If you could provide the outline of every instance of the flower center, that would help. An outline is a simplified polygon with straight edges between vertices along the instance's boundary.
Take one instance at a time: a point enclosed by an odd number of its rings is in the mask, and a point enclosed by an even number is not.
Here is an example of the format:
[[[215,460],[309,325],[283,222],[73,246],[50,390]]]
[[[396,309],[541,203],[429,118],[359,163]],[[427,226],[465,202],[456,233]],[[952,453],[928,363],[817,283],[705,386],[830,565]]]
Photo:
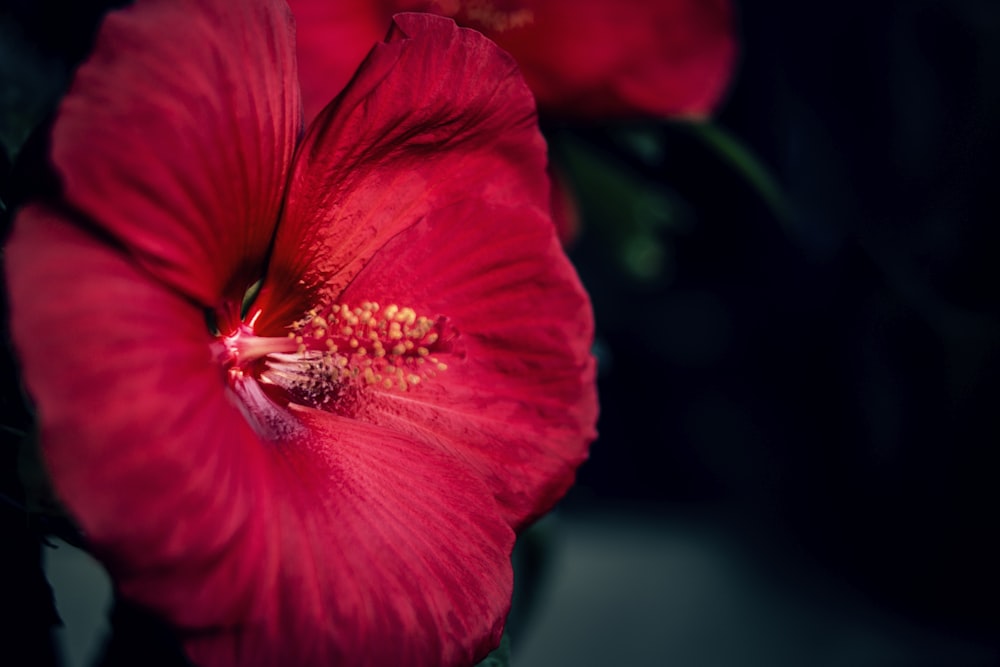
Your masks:
[[[253,332],[260,310],[229,335],[219,337],[213,344],[213,354],[227,374],[229,387],[240,400],[239,405],[250,422],[261,435],[271,439],[281,439],[297,429],[288,407],[291,403],[343,414],[354,414],[359,402],[370,392],[410,392],[448,368],[441,355],[454,353],[458,334],[445,317],[426,317],[409,308],[392,304],[382,308],[376,302],[366,302],[354,307],[348,304],[333,304],[322,309],[313,309],[292,325],[286,337],[260,337]]]

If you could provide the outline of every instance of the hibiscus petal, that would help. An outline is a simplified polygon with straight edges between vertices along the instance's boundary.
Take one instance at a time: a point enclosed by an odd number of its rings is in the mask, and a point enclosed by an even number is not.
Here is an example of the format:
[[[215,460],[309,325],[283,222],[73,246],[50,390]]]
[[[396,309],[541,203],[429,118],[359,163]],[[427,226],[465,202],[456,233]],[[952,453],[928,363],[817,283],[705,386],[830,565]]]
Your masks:
[[[443,449],[467,463],[486,480],[511,526],[520,527],[549,508],[568,487],[592,437],[597,405],[593,386],[592,321],[589,303],[554,234],[545,169],[545,147],[536,127],[532,100],[509,59],[478,34],[431,15],[400,15],[388,43],[376,48],[338,103],[325,111],[310,130],[295,167],[289,199],[259,303],[263,313],[256,328],[276,336],[311,306],[376,301],[415,309],[420,315],[449,317],[461,335],[468,359],[412,394],[362,402],[357,415]]]
[[[37,402],[43,449],[56,488],[126,596],[155,610],[178,628],[193,660],[206,667],[236,665],[395,664],[436,666],[473,664],[497,644],[509,605],[512,582],[509,559],[514,537],[485,484],[463,465],[430,443],[312,410],[298,409],[304,437],[280,444],[262,443],[227,397],[225,376],[212,358],[200,309],[142,273],[128,258],[47,209],[32,205],[19,214],[7,252],[13,331],[28,387]]]
[[[593,361],[589,350],[594,330],[589,303],[552,230],[551,221],[531,208],[484,204],[473,199],[430,214],[419,223],[396,236],[373,258],[342,295],[347,302],[376,298],[385,303],[408,304],[418,312],[446,315],[459,334],[455,355],[440,355],[447,368],[408,392],[369,390],[369,399],[360,403],[359,417],[430,442],[467,462],[483,477],[503,507],[505,518],[517,529],[549,509],[567,491],[593,437],[597,411]]]
[[[206,306],[217,306],[221,295],[240,297],[247,286],[259,277],[278,215],[284,185],[301,124],[291,19],[285,3],[266,0],[141,0],[133,6],[107,15],[90,58],[81,66],[59,110],[52,134],[52,159],[63,185],[66,203],[107,234],[159,280]]]
[[[703,117],[717,105],[727,85],[734,65],[735,43],[730,0],[394,0],[398,9],[435,11],[452,16],[461,24],[477,28],[515,56],[542,109],[563,115],[585,117],[652,115]]]
[[[537,129],[534,103],[510,58],[477,32],[457,28],[452,21],[429,15],[398,14],[388,40],[374,49],[337,103],[327,108],[310,127],[297,156],[286,205],[259,302],[263,311],[258,330],[277,334],[309,308],[335,299],[374,253],[391,239],[432,211],[470,197],[486,203],[535,203],[543,210],[548,208],[548,182],[544,175],[545,143]]]
[[[239,622],[254,594],[258,559],[267,560],[263,538],[250,518],[261,513],[269,502],[256,494],[265,475],[263,450],[238,411],[225,398],[222,372],[209,353],[210,339],[201,309],[144,274],[124,255],[101,242],[75,224],[38,205],[29,205],[18,216],[5,255],[11,306],[11,328],[27,387],[36,403],[42,447],[57,492],[79,522],[94,550],[105,560],[124,593],[186,627],[228,626]]]
[[[473,665],[498,644],[510,601],[512,574],[509,562],[514,533],[500,518],[485,486],[455,461],[434,449],[388,431],[304,408],[298,414],[314,437],[296,446],[276,449],[275,460],[286,493],[274,520],[280,527],[281,552],[296,568],[282,570],[281,588],[271,593],[277,602],[267,614],[239,629],[226,641],[191,642],[191,653],[197,664],[414,666],[440,667]]]
[[[346,85],[371,49],[384,38],[389,27],[392,13],[381,0],[288,0],[296,20],[298,62],[306,121],[311,121]]]

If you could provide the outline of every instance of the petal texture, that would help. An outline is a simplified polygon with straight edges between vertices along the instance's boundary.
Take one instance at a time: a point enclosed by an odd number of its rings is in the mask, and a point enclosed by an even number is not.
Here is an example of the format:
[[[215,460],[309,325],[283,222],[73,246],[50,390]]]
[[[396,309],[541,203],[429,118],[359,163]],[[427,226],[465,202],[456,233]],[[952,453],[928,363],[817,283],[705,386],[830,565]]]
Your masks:
[[[159,280],[206,306],[216,306],[221,294],[235,291],[236,296],[259,276],[280,208],[282,192],[301,124],[291,19],[284,3],[265,0],[140,0],[134,6],[109,14],[99,33],[93,54],[80,69],[58,112],[52,135],[52,158],[64,187],[65,203],[89,219]]]
[[[345,300],[354,301],[374,295],[388,303],[409,304],[417,311],[446,315],[459,334],[455,354],[439,355],[448,368],[409,392],[372,391],[370,400],[362,402],[358,417],[408,434],[449,451],[466,462],[483,478],[501,503],[505,518],[518,529],[550,508],[569,487],[593,437],[597,411],[593,360],[589,352],[594,330],[588,301],[546,217],[533,209],[469,201],[436,211],[393,239],[367,266],[345,291]]]
[[[284,559],[277,577],[260,581],[268,602],[267,610],[228,636],[193,639],[189,645],[194,661],[207,665],[327,665],[455,667],[474,664],[498,644],[510,601],[512,578],[509,560],[513,542],[513,531],[502,521],[484,485],[444,452],[386,431],[304,408],[299,415],[312,436],[295,445],[274,451],[277,484],[282,492],[267,526]]]
[[[735,41],[730,1],[726,0],[396,0],[397,9],[432,11],[455,17],[458,22],[481,30],[516,58],[542,109],[567,116],[592,117],[649,115],[664,116],[703,116],[714,109],[725,89],[734,67]]]
[[[476,31],[457,28],[450,20],[419,14],[399,14],[394,20],[394,27],[386,42],[376,47],[343,95],[312,124],[298,153],[261,300],[264,314],[258,328],[282,336],[285,327],[313,306],[335,300],[370,258],[391,239],[433,211],[468,198],[495,205],[534,202],[544,209],[548,207],[548,182],[544,175],[545,144],[537,128],[534,104],[512,60]]]
[[[296,19],[296,27],[298,62],[306,121],[310,121],[345,87],[369,51],[384,38],[389,27],[392,13],[387,3],[380,0],[290,0],[289,4]]]

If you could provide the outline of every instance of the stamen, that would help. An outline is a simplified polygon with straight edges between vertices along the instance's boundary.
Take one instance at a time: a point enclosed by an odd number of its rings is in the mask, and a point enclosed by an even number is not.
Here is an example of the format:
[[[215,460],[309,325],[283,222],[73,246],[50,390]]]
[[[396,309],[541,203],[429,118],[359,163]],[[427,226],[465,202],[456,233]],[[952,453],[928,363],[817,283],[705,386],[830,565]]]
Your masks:
[[[325,407],[344,395],[346,385],[393,391],[409,391],[447,367],[434,360],[428,365],[423,365],[424,358],[433,353],[453,353],[458,334],[445,317],[430,318],[416,313],[414,309],[391,304],[382,309],[378,303],[367,301],[353,308],[347,304],[334,304],[321,311],[314,309],[294,324],[287,340],[298,344],[294,354],[270,354],[260,379],[284,388],[298,401],[316,407]]]
[[[266,371],[261,374],[261,382],[279,386],[290,392],[301,401],[314,407],[323,407],[339,395],[340,381],[345,369],[338,365],[334,355],[328,352],[309,351],[304,354],[271,354],[266,361]]]
[[[261,337],[254,334],[253,327],[262,313],[258,310],[232,334],[220,337],[212,344],[213,354],[227,374],[229,386],[252,427],[267,440],[282,440],[295,434],[298,422],[286,406],[293,403],[339,413],[351,412],[367,391],[405,392],[416,389],[448,368],[437,355],[462,358],[456,347],[458,334],[447,318],[418,315],[414,309],[391,304],[382,309],[376,302],[364,302],[355,308],[345,304],[334,304],[321,310],[315,309],[293,324],[286,337]]]

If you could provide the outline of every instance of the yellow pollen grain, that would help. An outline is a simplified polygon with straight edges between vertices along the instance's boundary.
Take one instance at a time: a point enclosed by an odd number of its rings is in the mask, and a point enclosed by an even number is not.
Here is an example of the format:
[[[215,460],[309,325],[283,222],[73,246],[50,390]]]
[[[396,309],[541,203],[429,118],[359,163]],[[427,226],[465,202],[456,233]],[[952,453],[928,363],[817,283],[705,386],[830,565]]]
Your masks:
[[[407,324],[408,325],[412,325],[416,318],[416,313],[412,308],[406,307],[399,310],[394,319],[398,322]]]
[[[318,395],[324,382],[356,381],[380,389],[406,391],[428,382],[448,367],[435,356],[444,335],[444,317],[429,318],[419,314],[412,308],[391,304],[380,310],[379,304],[365,301],[355,308],[342,303],[330,305],[321,316],[315,309],[295,323],[289,335],[298,345],[298,353],[304,356],[312,355],[306,368],[290,374],[285,382],[295,382],[296,391]],[[321,359],[316,356],[317,350],[304,342],[303,338],[316,341],[323,340],[323,353]],[[304,379],[296,380],[296,373],[301,373]]]

